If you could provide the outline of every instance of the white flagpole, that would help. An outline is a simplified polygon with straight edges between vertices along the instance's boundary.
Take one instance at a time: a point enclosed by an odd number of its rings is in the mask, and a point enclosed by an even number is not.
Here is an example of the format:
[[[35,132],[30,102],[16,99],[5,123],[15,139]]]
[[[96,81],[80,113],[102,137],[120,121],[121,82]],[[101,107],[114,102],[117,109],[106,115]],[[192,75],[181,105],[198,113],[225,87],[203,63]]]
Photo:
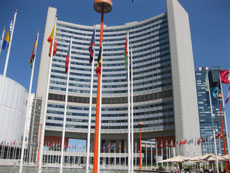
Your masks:
[[[134,138],[133,129],[134,131],[133,126],[134,126],[133,121],[134,123],[133,117],[133,113],[134,115],[133,110],[133,62],[132,55],[133,57],[132,47],[131,49],[131,63],[130,61],[131,65],[131,172],[133,173],[134,169],[133,165],[134,163],[133,154],[134,156],[133,152],[134,154],[133,150],[134,152]]]
[[[101,76],[100,81],[101,79],[100,84],[101,85],[100,88],[101,88],[100,91],[100,97],[101,95],[100,99],[99,108],[100,109],[99,116],[99,132],[98,147],[98,173],[100,173],[100,162],[101,146],[101,116],[102,108],[101,110],[102,100],[102,88],[103,90],[102,86],[103,70],[103,61],[101,61]],[[102,43],[102,48],[101,46],[102,50],[101,55],[101,60],[103,57],[103,41]]]
[[[29,89],[28,97],[27,102],[27,107],[25,120],[24,131],[23,136],[22,147],[21,158],[20,162],[19,173],[22,173],[23,167],[23,159],[24,153],[25,143],[26,133],[27,129],[26,128],[28,124],[27,125],[27,120],[29,116],[29,112],[31,100],[31,93],[33,81],[34,70],[36,58],[36,53],[33,61],[31,75]],[[34,43],[38,45],[39,31],[37,32],[36,41],[38,43]],[[37,50],[37,47],[36,48]]]
[[[71,68],[70,69],[71,65],[71,57],[72,41],[72,36],[70,40],[70,45],[69,60],[68,70],[67,77],[67,83],[66,88],[65,103],[64,110],[63,125],[62,138],[61,153],[61,160],[60,169],[60,173],[62,173],[63,169],[64,148],[65,134],[66,117],[67,115],[66,116],[67,109],[68,97],[69,81],[70,72]]]
[[[54,43],[55,39],[56,27],[57,15],[55,18],[54,26],[55,24],[54,28],[53,37],[52,43],[51,54],[49,65],[49,70],[48,77],[47,88],[46,93],[45,106],[43,114],[43,122],[41,127],[42,129],[41,141],[39,142],[41,142],[40,153],[38,153],[40,157],[39,158],[39,166],[38,173],[41,173],[42,171],[43,152],[43,148],[45,131],[46,119],[47,109],[48,97],[49,93],[50,79],[52,65],[53,55]]]
[[[93,89],[93,82],[94,66],[95,50],[95,46],[93,46],[94,51],[93,56],[93,58],[91,68],[91,77],[90,92],[90,98],[89,103],[90,101],[89,110],[88,126],[88,127],[87,148],[87,158],[86,163],[87,161],[86,166],[86,172],[90,171],[89,170],[90,154],[90,138],[91,134],[90,136],[91,130],[91,119],[92,109],[92,105]],[[96,25],[94,25],[95,35],[96,38]]]
[[[1,55],[2,46],[5,32],[6,27],[4,27],[1,38],[0,45],[0,53]]]
[[[5,63],[3,76],[2,81],[0,93],[0,99],[1,103],[3,101],[2,97],[4,84],[6,76],[8,64],[9,58],[11,47],[13,36],[15,25],[17,13],[17,11],[16,9],[14,15],[13,26],[12,31],[10,37],[9,45],[6,57],[6,59]]]
[[[131,143],[130,137],[131,137],[130,133],[131,135],[130,130],[130,68],[129,63],[130,65],[129,58],[129,32],[127,32],[128,40],[127,46],[128,56],[128,61],[127,59],[128,65],[128,172],[130,173],[131,169],[131,146],[130,141]]]
[[[205,81],[206,79],[208,80],[204,82],[208,82],[208,86],[209,100],[210,106],[211,116],[212,126],[214,141],[214,149],[215,155],[216,165],[217,173],[219,173],[219,168],[218,164],[217,151],[216,140],[215,135],[216,137],[215,132],[214,121],[213,119],[214,117],[212,103],[211,98],[210,87],[208,73],[208,71],[206,71],[206,76]]]

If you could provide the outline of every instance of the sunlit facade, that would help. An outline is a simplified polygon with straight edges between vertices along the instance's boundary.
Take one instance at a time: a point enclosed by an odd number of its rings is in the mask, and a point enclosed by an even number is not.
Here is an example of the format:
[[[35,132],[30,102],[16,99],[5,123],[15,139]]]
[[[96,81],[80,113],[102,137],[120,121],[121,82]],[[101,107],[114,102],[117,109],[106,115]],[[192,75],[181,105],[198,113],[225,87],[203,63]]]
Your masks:
[[[179,141],[190,138],[199,138],[199,127],[197,101],[195,85],[195,76],[188,16],[186,12],[177,1],[167,0],[167,12],[143,21],[130,23],[120,26],[104,26],[103,51],[102,96],[101,141],[101,145],[112,143],[116,143],[117,148],[121,144],[122,148],[127,147],[128,117],[127,69],[125,68],[124,55],[124,48],[127,31],[129,31],[129,45],[133,60],[133,71],[134,133],[135,143],[139,140],[139,129],[138,122],[143,122],[142,131],[142,138],[147,140],[155,138],[160,141],[162,137],[168,137],[168,141]],[[37,144],[39,137],[39,124],[46,117],[45,132],[45,141],[51,137],[60,142],[62,133],[66,85],[67,77],[65,73],[65,60],[71,36],[73,38],[68,100],[66,130],[66,138],[87,139],[89,106],[91,70],[91,66],[89,63],[89,53],[88,49],[93,31],[93,26],[87,26],[65,22],[58,19],[57,24],[57,53],[53,58],[50,79],[49,94],[46,114],[44,117],[44,111],[46,96],[46,88],[48,83],[49,57],[48,58],[49,45],[47,39],[52,29],[57,11],[55,8],[49,8],[48,11],[44,35],[38,79],[37,85],[36,98],[35,119],[33,127],[32,142]],[[200,155],[200,147],[195,145],[176,146],[176,153],[190,156]],[[93,151],[93,145],[95,121],[95,108],[97,84],[97,76],[94,72],[92,120],[91,134],[92,132],[91,147],[91,151]],[[100,25],[96,25],[96,48],[95,60],[97,60],[100,29]],[[183,34],[180,30],[183,25]],[[189,100],[183,101],[189,96]],[[196,128],[191,132],[190,128]],[[178,37],[177,33],[182,33]],[[186,70],[186,73],[181,71]]]

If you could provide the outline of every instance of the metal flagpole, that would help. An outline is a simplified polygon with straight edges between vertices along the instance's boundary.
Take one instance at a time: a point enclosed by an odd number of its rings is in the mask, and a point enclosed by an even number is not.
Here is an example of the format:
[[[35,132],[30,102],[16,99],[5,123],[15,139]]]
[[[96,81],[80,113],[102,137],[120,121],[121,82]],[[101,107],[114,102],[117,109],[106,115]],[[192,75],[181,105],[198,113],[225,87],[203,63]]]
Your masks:
[[[95,126],[94,145],[94,154],[93,169],[93,173],[97,173],[98,171],[98,156],[101,154],[98,154],[99,142],[99,130],[100,122],[99,124],[100,117],[99,119],[100,113],[100,103],[101,97],[100,99],[101,87],[100,80],[101,82],[101,70],[100,69],[97,75],[98,78],[97,83],[97,90],[96,109]],[[103,38],[103,29],[104,23],[103,21],[104,17],[104,13],[107,13],[111,11],[112,9],[112,4],[111,0],[95,0],[94,5],[94,10],[97,12],[101,13],[101,25],[100,34],[99,51],[100,49],[102,44]]]
[[[3,30],[0,43],[0,53],[1,55],[2,46],[5,32],[6,27],[4,27]]]
[[[0,101],[1,101],[0,103],[4,100],[2,99],[3,89],[5,81],[7,70],[9,58],[11,47],[13,36],[15,25],[17,13],[17,10],[15,10],[13,23],[12,30],[12,31],[10,35],[9,45],[6,57],[6,59],[5,63],[3,76],[2,81],[0,93]]]
[[[26,133],[27,129],[26,128],[28,124],[27,125],[27,120],[29,116],[29,112],[31,100],[31,93],[33,81],[34,70],[36,58],[36,54],[35,54],[32,66],[31,76],[30,81],[29,90],[27,102],[27,107],[25,120],[24,131],[23,136],[22,147],[21,158],[20,162],[19,173],[22,173],[23,167],[23,161],[24,151],[25,145]],[[39,31],[37,32],[36,41],[37,43],[34,44],[38,44],[39,32]],[[37,47],[36,48],[37,50]]]
[[[52,42],[51,55],[49,64],[49,68],[48,79],[45,101],[45,106],[43,114],[43,123],[41,125],[42,131],[40,145],[41,146],[39,150],[40,150],[39,153],[40,157],[39,158],[39,166],[38,173],[41,173],[42,171],[43,152],[44,137],[45,133],[46,117],[47,109],[48,99],[50,83],[50,78],[52,65],[53,55],[54,45],[56,29],[57,16],[55,17],[54,26],[53,38]]]
[[[69,83],[70,73],[71,67],[70,69],[71,65],[71,56],[72,42],[72,38],[71,36],[70,42],[69,53],[68,51],[69,55],[69,60],[68,64],[69,63],[68,67],[67,80],[66,90],[65,97],[65,105],[64,110],[63,125],[62,138],[61,153],[61,160],[60,169],[60,173],[62,173],[63,169],[64,153],[64,148],[65,136],[66,120],[67,114],[66,116],[67,112],[68,97]]]
[[[131,47],[131,62],[130,60],[131,66],[131,172],[133,173],[134,169],[133,164],[134,164],[133,157],[134,157],[133,155],[134,151],[133,153],[134,149],[134,138],[133,129],[134,131],[133,126],[134,126],[133,121],[134,123],[133,118],[133,62],[132,55],[133,57],[132,49]]]
[[[90,154],[90,141],[91,125],[91,119],[92,109],[92,105],[93,89],[93,80],[94,68],[94,64],[95,60],[94,62],[95,52],[95,46],[93,46],[94,51],[93,54],[93,58],[91,68],[91,77],[90,92],[89,108],[88,128],[87,144],[87,150],[86,171],[87,173],[89,170]],[[94,34],[94,39],[95,41],[96,33],[96,25],[94,25],[94,30],[95,36]]]
[[[103,75],[102,77],[103,71],[103,61],[101,61],[101,70],[100,85],[101,85],[100,88],[101,88],[100,90],[100,94],[101,98],[100,96],[99,107],[100,110],[99,115],[99,134],[98,138],[99,136],[98,145],[98,173],[100,173],[100,157],[101,151],[100,153],[101,146],[100,148],[101,144],[101,116],[102,108],[101,110],[102,98],[102,81]],[[103,59],[103,43],[102,41],[101,48],[102,49],[101,52],[102,50],[101,55],[101,59]]]
[[[130,131],[130,68],[129,63],[130,65],[129,58],[129,32],[127,32],[128,41],[127,45],[128,44],[127,48],[128,60],[127,59],[128,65],[128,172],[132,171],[131,170],[131,149],[130,145],[131,147],[130,141],[131,143],[130,136],[131,138]]]
[[[218,163],[217,152],[216,141],[215,134],[214,121],[213,119],[214,117],[212,103],[211,99],[210,86],[209,82],[208,71],[206,71],[206,77],[205,82],[207,82],[208,86],[209,99],[211,115],[212,126],[214,141],[214,147],[215,157],[216,163],[217,173],[219,173],[219,168]]]

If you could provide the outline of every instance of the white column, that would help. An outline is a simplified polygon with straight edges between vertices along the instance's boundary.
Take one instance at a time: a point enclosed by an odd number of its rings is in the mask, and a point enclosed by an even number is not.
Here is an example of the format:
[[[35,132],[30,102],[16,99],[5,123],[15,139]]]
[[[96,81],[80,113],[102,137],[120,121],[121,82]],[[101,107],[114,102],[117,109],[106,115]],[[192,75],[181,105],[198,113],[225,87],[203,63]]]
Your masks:
[[[44,104],[45,106],[43,114],[44,117],[43,118],[42,129],[41,142],[40,140],[41,144],[40,150],[39,157],[40,155],[39,160],[39,166],[38,173],[41,173],[42,171],[43,152],[44,138],[45,133],[46,117],[47,111],[48,97],[49,93],[50,79],[52,65],[53,55],[54,44],[56,29],[56,25],[57,17],[55,17],[55,22],[53,23],[55,23],[53,35],[52,46],[51,51],[51,55],[49,65],[49,69],[48,78],[46,94],[45,104]]]
[[[28,123],[27,125],[27,120],[29,116],[29,111],[31,103],[31,93],[33,81],[34,70],[36,59],[36,53],[33,61],[31,75],[30,80],[29,91],[27,100],[27,104],[26,115],[25,120],[24,131],[23,136],[22,147],[21,156],[19,169],[19,173],[22,173],[23,167],[23,160],[24,152],[25,144],[26,134]],[[38,44],[39,32],[39,31],[37,32],[36,41],[37,43],[34,44]],[[36,48],[37,50],[37,47]]]

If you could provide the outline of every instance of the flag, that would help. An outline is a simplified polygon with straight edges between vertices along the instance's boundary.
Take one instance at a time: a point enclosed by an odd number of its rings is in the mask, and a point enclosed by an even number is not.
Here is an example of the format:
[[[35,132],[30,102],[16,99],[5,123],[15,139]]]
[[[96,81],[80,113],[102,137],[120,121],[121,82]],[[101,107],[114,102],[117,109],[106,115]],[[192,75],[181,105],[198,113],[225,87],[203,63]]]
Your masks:
[[[101,74],[101,69],[102,55],[102,47],[100,47],[98,56],[97,61],[97,66],[96,71],[97,75]]]
[[[54,36],[54,43],[53,52],[53,56],[56,54],[57,48],[56,33],[56,29],[54,27],[56,26],[53,26],[52,30],[48,38],[48,42],[50,43],[49,56],[51,56],[52,45],[53,39],[53,34]],[[54,28],[55,30],[55,35],[54,32]]]
[[[70,50],[71,44],[70,42],[69,46],[66,58],[65,65],[65,73],[68,73],[69,62]]]
[[[93,60],[94,56],[93,58],[94,54],[94,51],[93,46],[95,46],[95,35],[96,29],[95,27],[93,33],[92,37],[91,42],[89,46],[90,59],[89,62],[91,64]]]
[[[209,84],[208,71],[206,71],[205,82],[205,90],[208,91],[209,91]]]
[[[9,46],[10,38],[9,34],[9,30],[7,30],[7,34],[6,32],[5,38],[3,42],[2,49],[6,49],[4,48]]]
[[[36,40],[35,40],[32,52],[31,57],[29,62],[32,68],[33,65],[33,63],[37,50],[37,38],[36,36]]]
[[[217,133],[216,136],[217,140],[218,139],[222,138],[222,133]]]
[[[220,91],[219,87],[215,87],[213,91],[212,92],[213,97],[216,98],[217,98],[217,97],[220,92]]]
[[[226,105],[230,97],[230,86],[229,89],[228,95],[225,101]]]
[[[221,80],[222,83],[229,84],[230,82],[230,70],[220,70],[220,74]]]
[[[185,140],[180,142],[180,145],[185,145],[187,143],[187,139],[185,139]]]
[[[9,28],[9,33],[11,36],[13,29],[13,20],[11,20]]]
[[[128,33],[127,35],[125,45],[124,51],[125,61],[125,68],[128,68]]]

